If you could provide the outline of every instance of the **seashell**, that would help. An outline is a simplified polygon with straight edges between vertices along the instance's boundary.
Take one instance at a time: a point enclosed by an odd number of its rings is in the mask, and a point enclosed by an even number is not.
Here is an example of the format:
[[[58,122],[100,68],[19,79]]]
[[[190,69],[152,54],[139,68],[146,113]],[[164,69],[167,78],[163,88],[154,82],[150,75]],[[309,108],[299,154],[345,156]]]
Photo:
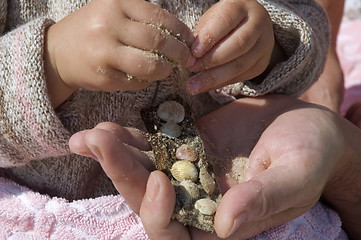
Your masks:
[[[177,148],[176,153],[176,158],[181,160],[185,160],[193,162],[197,160],[198,155],[197,152],[195,148],[186,144],[182,144],[181,146]]]
[[[185,110],[183,106],[179,103],[177,101],[169,100],[170,101],[166,101],[160,104],[157,110],[157,114],[159,118],[167,122],[172,121],[176,123],[179,123],[183,121],[185,117]]]
[[[186,180],[196,181],[198,177],[198,172],[196,166],[192,163],[188,161],[182,160],[180,161],[178,161],[173,164],[170,170],[173,177],[177,180],[181,182],[181,181]]]
[[[166,123],[160,128],[161,134],[167,136],[171,138],[176,138],[180,136],[182,132],[181,127],[176,123],[172,121],[170,121]]]
[[[214,201],[208,198],[204,198],[196,201],[194,206],[201,214],[208,215],[213,215],[216,211],[217,207],[217,203]]]
[[[202,167],[200,170],[199,176],[200,182],[203,188],[208,195],[212,195],[216,188],[216,183],[214,179],[209,173],[206,168]]]
[[[186,190],[193,199],[197,199],[199,196],[199,189],[197,185],[193,182],[189,180],[185,180],[181,182],[180,185],[186,189]]]

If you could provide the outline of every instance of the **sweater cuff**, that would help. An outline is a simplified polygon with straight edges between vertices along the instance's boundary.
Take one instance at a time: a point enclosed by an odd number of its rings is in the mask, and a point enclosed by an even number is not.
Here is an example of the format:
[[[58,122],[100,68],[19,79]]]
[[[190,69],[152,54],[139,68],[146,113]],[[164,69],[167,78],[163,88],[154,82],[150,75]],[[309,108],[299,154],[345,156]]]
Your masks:
[[[47,92],[43,59],[45,34],[46,30],[54,21],[44,18],[39,18],[10,32],[2,37],[2,45],[7,47],[7,52],[3,54],[6,61],[7,72],[7,76],[3,76],[4,81],[1,88],[2,94],[2,128],[3,128],[0,141],[3,146],[0,151],[0,157],[2,155],[1,166],[5,167],[23,164],[31,160],[63,155],[69,153],[68,141],[70,134],[64,127],[52,107]]]

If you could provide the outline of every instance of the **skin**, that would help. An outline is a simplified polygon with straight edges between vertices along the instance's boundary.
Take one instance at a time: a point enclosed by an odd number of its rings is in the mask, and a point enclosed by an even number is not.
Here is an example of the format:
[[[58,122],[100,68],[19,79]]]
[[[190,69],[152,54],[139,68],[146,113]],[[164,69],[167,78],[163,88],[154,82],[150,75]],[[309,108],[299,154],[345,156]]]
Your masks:
[[[325,68],[323,72],[318,81],[313,84],[310,89],[305,92],[301,97],[302,100],[322,105],[327,107],[333,111],[339,113],[341,104],[342,104],[344,93],[344,80],[342,71],[337,54],[336,48],[337,44],[337,37],[339,29],[340,24],[343,16],[344,0],[337,1],[327,0],[316,0],[325,10],[328,16],[330,24],[331,41],[326,62]]]
[[[250,154],[250,168],[245,172],[246,182],[239,184],[225,177],[224,173],[218,175],[224,195],[216,213],[214,226],[218,236],[187,227],[171,219],[175,201],[175,193],[164,173],[155,170],[141,150],[148,150],[149,146],[143,136],[136,130],[122,127],[111,123],[103,123],[92,129],[76,133],[70,140],[69,145],[73,152],[97,159],[118,190],[136,213],[139,213],[147,233],[151,239],[217,239],[221,238],[234,239],[245,239],[260,233],[265,230],[295,218],[308,210],[322,197],[335,208],[343,219],[343,225],[350,237],[357,239],[361,237],[359,225],[361,218],[361,160],[361,150],[358,145],[361,140],[361,131],[352,124],[324,107],[307,103],[288,96],[270,96],[259,98],[244,98],[229,104],[199,119],[197,125],[201,132],[206,145],[207,153],[219,156],[224,164],[230,163],[235,156]],[[301,121],[303,128],[298,128]]]
[[[212,6],[200,19],[195,31],[196,38],[194,42],[191,46],[192,53],[197,59],[189,69],[198,73],[190,78],[187,84],[187,90],[192,94],[196,94],[218,88],[232,83],[245,81],[258,76],[275,62],[279,61],[278,57],[281,51],[277,43],[275,45],[272,22],[268,13],[263,6],[256,1],[252,0],[223,0]]]
[[[192,94],[196,94],[218,88],[233,83],[247,80],[258,76],[276,63],[283,59],[282,50],[274,40],[272,22],[266,10],[256,0],[223,0],[211,7],[200,19],[194,35],[187,26],[167,11],[145,1],[139,0],[132,1],[122,0],[94,0],[50,27],[47,32],[44,58],[48,92],[54,109],[67,99],[76,89],[81,88],[94,91],[140,90],[147,87],[155,81],[166,78],[172,72],[175,62],[197,73],[188,80],[186,90]],[[160,26],[164,30],[171,32],[173,36],[165,34],[159,29],[153,26]],[[150,55],[149,51],[158,53],[164,57],[156,57]]]
[[[349,121],[353,123],[360,128],[361,128],[361,102],[357,102],[353,104],[352,104],[347,111],[345,115],[345,118],[349,120]]]
[[[64,101],[78,88],[82,88],[95,91],[137,90],[145,88],[157,80],[166,78],[172,71],[175,62],[184,66],[192,65],[195,59],[192,55],[189,47],[194,40],[194,36],[190,29],[173,15],[161,8],[155,5],[142,0],[129,1],[125,0],[95,0],[69,15],[48,29],[46,39],[47,44],[44,57],[46,69],[46,74],[49,94],[54,107],[56,107]],[[180,40],[163,32],[154,26],[160,26],[178,36]],[[156,52],[165,57],[156,58],[144,51]],[[133,80],[128,75],[135,76]]]

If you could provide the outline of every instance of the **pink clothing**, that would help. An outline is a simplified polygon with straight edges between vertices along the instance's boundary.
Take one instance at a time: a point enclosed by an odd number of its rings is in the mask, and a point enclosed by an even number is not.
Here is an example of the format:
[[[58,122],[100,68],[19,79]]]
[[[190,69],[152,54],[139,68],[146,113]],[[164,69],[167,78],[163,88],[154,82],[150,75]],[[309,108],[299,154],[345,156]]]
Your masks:
[[[353,104],[357,102],[361,102],[361,19],[356,19],[354,20],[349,20],[343,21],[341,25],[338,40],[337,49],[342,69],[343,69],[345,82],[345,92],[344,101],[341,107],[341,113],[345,114],[347,110]]]
[[[131,211],[120,195],[114,196],[106,196],[93,199],[79,200],[73,202],[69,202],[62,198],[51,198],[45,195],[40,194],[30,190],[6,179],[0,177],[0,239],[8,239],[27,240],[34,239],[38,240],[53,239],[67,239],[76,240],[84,239],[89,240],[110,239],[133,240],[144,240],[148,238],[137,215]],[[338,214],[320,203],[317,203],[312,209],[296,219],[287,223],[273,228],[251,239],[253,240],[292,239],[302,240],[329,240],[334,239],[343,240],[348,238],[341,228],[341,222]]]

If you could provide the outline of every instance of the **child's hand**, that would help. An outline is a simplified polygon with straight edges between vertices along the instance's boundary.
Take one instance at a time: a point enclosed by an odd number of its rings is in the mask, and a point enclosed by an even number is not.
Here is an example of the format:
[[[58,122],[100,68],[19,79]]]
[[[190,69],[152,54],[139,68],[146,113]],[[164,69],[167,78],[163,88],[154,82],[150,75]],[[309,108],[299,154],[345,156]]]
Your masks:
[[[196,29],[196,39],[191,48],[194,56],[198,58],[194,65],[189,68],[194,72],[203,71],[189,79],[188,86],[188,91],[193,94],[207,91],[221,87],[232,83],[245,81],[258,76],[266,69],[269,64],[274,45],[274,38],[272,22],[268,13],[256,0],[223,0],[213,6],[202,16]]]
[[[48,62],[48,76],[57,76],[62,83],[71,88],[84,88],[90,90],[114,91],[119,90],[135,90],[147,87],[154,81],[165,78],[173,71],[174,62],[185,66],[193,64],[195,59],[192,55],[189,47],[194,40],[194,36],[190,29],[173,15],[158,6],[142,0],[110,0],[106,1],[94,0],[49,28],[47,38],[47,52],[44,57]],[[50,79],[47,85],[52,85],[56,79]]]

